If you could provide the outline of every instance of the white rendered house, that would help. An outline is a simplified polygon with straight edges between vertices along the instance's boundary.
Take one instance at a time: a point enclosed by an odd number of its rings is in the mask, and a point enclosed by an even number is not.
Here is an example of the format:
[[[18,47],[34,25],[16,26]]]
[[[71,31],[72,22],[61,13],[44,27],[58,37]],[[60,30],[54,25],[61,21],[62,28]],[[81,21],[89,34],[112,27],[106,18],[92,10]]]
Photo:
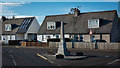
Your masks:
[[[93,42],[95,40],[105,40],[107,42],[116,42],[120,41],[120,24],[118,20],[118,15],[116,10],[104,11],[95,12],[91,12],[81,13],[79,9],[75,8],[75,10],[73,14],[54,15],[46,16],[38,32],[37,38],[38,40],[43,42],[47,42],[47,39],[51,39],[61,37],[59,36],[60,34],[60,22],[64,22],[64,28],[65,38],[69,38],[71,41],[78,42]],[[91,32],[92,34],[92,35],[90,34]]]
[[[36,40],[37,38],[37,33],[40,27],[38,22],[35,17],[20,18],[16,18],[8,19],[3,16],[2,17],[0,24],[1,24],[0,27],[2,28],[1,31],[1,40],[5,40],[5,43],[8,43],[9,40],[22,40],[27,39]]]

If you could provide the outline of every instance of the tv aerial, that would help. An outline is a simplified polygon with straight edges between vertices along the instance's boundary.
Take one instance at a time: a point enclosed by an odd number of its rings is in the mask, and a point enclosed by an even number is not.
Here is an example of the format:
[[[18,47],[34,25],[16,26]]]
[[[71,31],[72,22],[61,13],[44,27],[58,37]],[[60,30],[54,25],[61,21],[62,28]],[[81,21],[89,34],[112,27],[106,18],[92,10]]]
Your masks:
[[[77,9],[79,9],[83,6],[77,6]]]

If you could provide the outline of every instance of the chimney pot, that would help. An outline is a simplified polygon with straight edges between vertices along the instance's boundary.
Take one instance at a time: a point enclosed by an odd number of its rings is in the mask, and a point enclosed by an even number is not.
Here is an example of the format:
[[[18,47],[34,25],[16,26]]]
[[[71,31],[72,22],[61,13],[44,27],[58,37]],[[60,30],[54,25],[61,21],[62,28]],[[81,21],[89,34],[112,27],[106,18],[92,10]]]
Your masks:
[[[1,17],[1,22],[4,22],[6,19],[6,17],[4,16]]]
[[[74,16],[75,17],[79,16],[80,12],[80,10],[76,8],[75,7]]]
[[[13,19],[15,19],[15,16],[13,14]]]

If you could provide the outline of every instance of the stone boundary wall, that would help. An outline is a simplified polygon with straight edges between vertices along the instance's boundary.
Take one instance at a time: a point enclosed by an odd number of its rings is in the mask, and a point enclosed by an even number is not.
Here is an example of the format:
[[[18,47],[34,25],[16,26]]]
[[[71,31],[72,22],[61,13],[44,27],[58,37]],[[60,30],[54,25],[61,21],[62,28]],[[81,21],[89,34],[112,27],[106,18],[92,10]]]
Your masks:
[[[94,43],[88,43],[74,42],[66,42],[67,49],[68,48],[74,48],[87,49],[120,49],[120,43],[96,43],[98,44]],[[49,42],[49,47],[54,48],[58,48],[59,44],[59,42]]]

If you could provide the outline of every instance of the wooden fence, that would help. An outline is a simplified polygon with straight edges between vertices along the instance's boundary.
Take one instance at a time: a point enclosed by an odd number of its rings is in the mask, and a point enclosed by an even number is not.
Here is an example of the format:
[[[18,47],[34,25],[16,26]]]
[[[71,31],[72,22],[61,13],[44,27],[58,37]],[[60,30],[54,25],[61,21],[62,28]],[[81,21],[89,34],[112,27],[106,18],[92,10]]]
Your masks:
[[[37,42],[23,42],[22,40],[21,45],[22,46],[36,46],[45,47],[49,47],[49,43]]]

